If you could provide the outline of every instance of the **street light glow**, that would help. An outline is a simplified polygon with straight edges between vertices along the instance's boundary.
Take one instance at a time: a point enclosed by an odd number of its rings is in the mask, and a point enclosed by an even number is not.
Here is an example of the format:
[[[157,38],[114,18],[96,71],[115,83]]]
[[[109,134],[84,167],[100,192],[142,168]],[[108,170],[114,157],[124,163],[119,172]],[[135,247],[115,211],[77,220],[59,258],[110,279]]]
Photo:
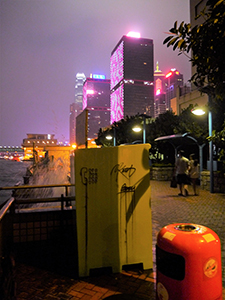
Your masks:
[[[136,126],[132,128],[133,131],[138,133],[139,132],[143,129],[140,128],[142,127]]]
[[[194,108],[196,109],[192,109],[191,112],[196,115],[199,116],[206,114],[205,113],[205,111],[201,108]]]
[[[107,135],[106,138],[108,140],[112,140],[112,136],[111,135]]]
[[[209,143],[209,162],[210,180],[210,193],[214,193],[214,181],[213,164],[213,144],[212,139]],[[212,112],[209,108],[208,112],[208,124],[209,136],[212,136]],[[200,108],[195,108],[191,110],[192,113],[198,116],[204,115],[205,113],[204,109]],[[210,108],[210,106],[211,102],[211,100],[212,102],[210,94],[208,97],[208,102]]]

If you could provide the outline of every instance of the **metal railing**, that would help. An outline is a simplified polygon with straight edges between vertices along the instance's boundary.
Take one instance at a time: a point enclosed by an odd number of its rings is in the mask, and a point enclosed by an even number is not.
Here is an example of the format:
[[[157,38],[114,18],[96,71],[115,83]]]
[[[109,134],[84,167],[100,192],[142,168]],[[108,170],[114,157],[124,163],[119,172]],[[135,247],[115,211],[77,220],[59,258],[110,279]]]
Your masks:
[[[14,200],[11,199],[10,206],[13,206],[13,210],[15,211],[15,205],[20,205],[24,204],[25,205],[41,203],[46,203],[61,202],[61,209],[65,208],[64,207],[64,203],[65,201],[67,207],[68,207],[70,202],[74,200],[75,200],[75,196],[69,196],[69,188],[74,187],[75,187],[75,184],[50,184],[46,185],[20,185],[22,186],[15,185],[17,186],[0,187],[0,190],[12,190],[12,197]],[[54,188],[61,188],[59,187],[64,187],[66,192],[59,197],[43,197],[43,196],[39,198],[35,197],[27,198],[29,197],[23,198],[22,196],[18,197],[16,194],[16,191],[27,190],[33,189]],[[0,209],[0,213],[1,215],[1,211]]]
[[[0,187],[0,190],[14,190],[29,189],[33,189],[48,188],[61,187],[65,187],[65,195],[68,196],[68,188],[76,185],[74,184],[50,184],[48,185],[26,185],[16,186]]]
[[[69,196],[69,188],[75,186],[75,184],[51,184],[49,185],[28,185],[4,187],[0,187],[0,190],[12,190],[12,197],[3,203],[0,207],[0,280],[1,284],[0,291],[0,299],[13,299],[15,293],[14,280],[14,258],[13,254],[15,245],[17,245],[25,240],[27,244],[31,238],[34,241],[38,240],[41,241],[48,239],[51,233],[50,230],[57,230],[62,227],[69,228],[70,224],[73,220],[73,214],[71,205],[71,201],[75,201],[75,196]],[[56,188],[63,187],[65,188],[65,192],[59,197],[25,198],[17,197],[15,192],[19,190],[26,189]],[[53,203],[56,202],[61,202],[61,210],[59,206],[54,212],[51,206],[43,207],[38,206],[31,209],[32,205],[39,203]],[[39,222],[40,224],[38,229],[37,226],[37,213],[40,217],[44,214],[45,219]],[[26,205],[21,209],[19,208],[23,205]],[[33,227],[28,229],[28,225]],[[45,230],[47,234],[41,232]],[[63,211],[66,206],[67,210]],[[40,234],[36,233],[40,230]],[[34,214],[36,217],[32,218]],[[25,225],[26,230],[23,229]]]

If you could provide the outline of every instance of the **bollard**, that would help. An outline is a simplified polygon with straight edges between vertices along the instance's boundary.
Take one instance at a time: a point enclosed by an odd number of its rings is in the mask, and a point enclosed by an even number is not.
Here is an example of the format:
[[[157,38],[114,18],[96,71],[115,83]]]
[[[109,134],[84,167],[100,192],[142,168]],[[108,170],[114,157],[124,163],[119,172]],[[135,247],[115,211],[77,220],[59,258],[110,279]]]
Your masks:
[[[158,234],[157,238],[156,253],[157,281],[156,279],[156,299],[161,300],[222,300],[222,279],[221,256],[221,247],[219,238],[215,232],[204,226],[187,223],[181,223],[177,224],[173,224],[163,227]]]

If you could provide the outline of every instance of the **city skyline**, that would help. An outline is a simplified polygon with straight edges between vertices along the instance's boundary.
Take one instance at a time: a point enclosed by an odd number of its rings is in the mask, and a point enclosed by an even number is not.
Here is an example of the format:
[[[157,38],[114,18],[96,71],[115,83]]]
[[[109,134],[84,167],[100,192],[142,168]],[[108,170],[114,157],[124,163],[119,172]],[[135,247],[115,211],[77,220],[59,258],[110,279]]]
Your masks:
[[[1,73],[0,115],[0,145],[20,145],[28,133],[54,134],[59,141],[69,141],[69,124],[70,104],[74,102],[74,87],[77,73],[82,72],[88,77],[91,73],[103,74],[110,80],[110,53],[119,39],[131,30],[141,32],[141,37],[152,39],[154,43],[154,70],[158,60],[160,68],[165,73],[172,68],[178,69],[184,76],[184,82],[187,82],[191,74],[191,66],[188,58],[181,56],[164,46],[163,41],[175,20],[189,22],[189,1],[182,1],[172,0],[168,3],[164,1],[154,1],[148,0],[132,1],[123,0],[117,1],[107,0],[107,6],[105,1],[87,0],[84,6],[83,1],[67,0],[63,2],[57,0],[53,0],[27,2],[23,0],[15,1],[0,1],[1,35],[0,43],[1,49],[0,69]]]

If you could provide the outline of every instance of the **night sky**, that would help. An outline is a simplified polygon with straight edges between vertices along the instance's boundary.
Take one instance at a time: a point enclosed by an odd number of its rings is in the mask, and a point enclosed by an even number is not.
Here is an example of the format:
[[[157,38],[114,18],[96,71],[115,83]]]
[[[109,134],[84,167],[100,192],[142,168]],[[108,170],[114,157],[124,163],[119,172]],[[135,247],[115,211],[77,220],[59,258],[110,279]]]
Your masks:
[[[189,0],[15,0],[0,0],[0,117],[0,145],[20,146],[27,133],[52,133],[60,141],[65,142],[69,140],[69,116],[70,104],[74,102],[74,93],[75,77],[78,72],[83,72],[89,78],[90,73],[103,74],[110,80],[110,54],[122,36],[131,31],[137,31],[141,33],[141,37],[153,39],[154,43],[154,67],[159,62],[160,69],[165,73],[174,67],[184,75],[184,82],[187,82],[191,75],[191,66],[188,58],[183,55],[177,56],[178,52],[174,52],[163,44],[166,34],[173,25],[176,20],[190,22]]]

